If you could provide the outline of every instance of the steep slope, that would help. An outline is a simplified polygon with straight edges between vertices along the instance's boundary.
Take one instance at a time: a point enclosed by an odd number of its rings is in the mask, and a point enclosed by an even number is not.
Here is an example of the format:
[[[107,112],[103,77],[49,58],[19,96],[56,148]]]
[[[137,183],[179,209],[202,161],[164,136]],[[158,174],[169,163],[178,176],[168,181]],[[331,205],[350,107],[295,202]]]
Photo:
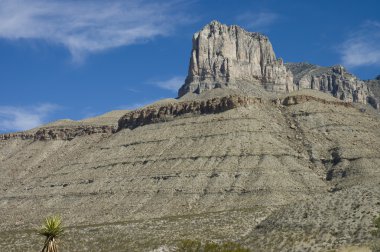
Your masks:
[[[69,141],[60,139],[9,139],[1,142],[1,173],[3,178],[0,183],[1,230],[27,230],[36,226],[46,214],[61,213],[70,229],[69,233],[86,232],[97,224],[99,233],[93,235],[99,239],[111,229],[121,225],[117,232],[118,244],[105,243],[104,252],[111,246],[123,246],[138,250],[157,246],[165,241],[169,244],[182,238],[201,237],[204,232],[217,239],[241,239],[250,246],[268,249],[273,246],[261,238],[262,244],[251,243],[250,237],[255,237],[255,226],[277,209],[302,201],[307,202],[319,197],[323,200],[329,200],[334,191],[349,190],[360,183],[372,192],[380,182],[379,175],[380,159],[378,151],[380,146],[379,118],[369,112],[362,112],[357,108],[319,92],[303,91],[274,100],[240,97],[244,101],[225,110],[200,110],[191,102],[182,102],[182,107],[193,106],[184,114],[173,114],[170,120],[161,120],[128,129],[128,120],[120,119],[117,133],[81,135]],[[125,118],[152,118],[152,111],[170,111],[174,103],[169,102],[151,106],[127,113]],[[196,234],[190,232],[192,215],[206,226]],[[0,244],[2,250],[15,243],[8,233],[1,234],[6,242]],[[331,246],[352,242],[362,237],[351,234],[343,243],[330,242]],[[30,243],[28,247],[37,248],[37,238],[25,231]],[[366,218],[372,218],[376,210],[375,206],[367,206]],[[165,233],[158,238],[153,227],[146,229],[151,225],[165,229]],[[148,233],[150,239],[144,238],[142,243],[129,241]],[[81,248],[95,246],[87,241],[81,239]],[[66,242],[66,247],[75,252],[76,243]],[[237,222],[229,225],[229,213],[233,214]],[[220,223],[214,221],[213,212],[219,212]],[[223,224],[227,230],[220,233],[216,227]],[[366,221],[361,227],[366,231],[371,226]],[[164,221],[171,216],[179,216],[171,221]],[[132,229],[129,223],[140,223]],[[230,104],[229,98],[221,103]],[[378,194],[374,194],[375,199],[379,201]],[[206,100],[203,104],[214,104]],[[319,210],[315,206],[310,212]],[[290,217],[290,223],[296,222]]]

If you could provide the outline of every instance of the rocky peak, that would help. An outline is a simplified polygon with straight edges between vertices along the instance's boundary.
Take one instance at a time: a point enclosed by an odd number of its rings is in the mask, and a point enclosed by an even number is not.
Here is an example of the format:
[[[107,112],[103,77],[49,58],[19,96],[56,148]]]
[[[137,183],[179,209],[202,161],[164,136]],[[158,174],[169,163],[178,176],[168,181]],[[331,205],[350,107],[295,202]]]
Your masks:
[[[188,73],[185,83],[180,89],[178,94],[180,98],[187,93],[200,93],[206,90],[217,88],[230,88],[234,89],[239,88],[243,84],[247,90],[251,85],[258,85],[269,91],[286,92],[293,90],[293,82],[291,72],[286,69],[281,59],[276,59],[271,43],[267,37],[259,33],[246,31],[240,27],[235,25],[228,26],[216,21],[212,21],[201,30],[194,34],[192,49]]]
[[[335,97],[344,101],[351,102],[356,102],[365,104],[368,103],[377,109],[380,103],[373,96],[373,94],[369,87],[366,83],[347,71],[343,66],[337,65],[330,67],[325,67],[314,65],[307,63],[285,63],[286,68],[292,72],[294,77],[294,83],[298,90],[307,89],[312,89],[321,91],[327,93],[329,93]]]

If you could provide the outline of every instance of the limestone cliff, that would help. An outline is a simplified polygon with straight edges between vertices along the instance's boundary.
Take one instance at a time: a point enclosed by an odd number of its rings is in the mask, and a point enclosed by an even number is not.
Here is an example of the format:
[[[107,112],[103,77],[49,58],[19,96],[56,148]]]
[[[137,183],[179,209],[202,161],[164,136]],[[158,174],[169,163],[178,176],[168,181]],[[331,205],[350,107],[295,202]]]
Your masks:
[[[236,25],[228,26],[215,21],[213,21],[193,36],[192,48],[188,73],[185,83],[179,90],[178,97],[193,93],[199,94],[209,89],[222,88],[235,89],[247,94],[257,94],[256,89],[268,91],[274,93],[284,93],[304,89],[312,89],[324,92],[344,101],[371,105],[375,108],[379,108],[379,98],[374,95],[369,86],[372,82],[364,82],[345,70],[344,66],[323,67],[306,63],[290,63],[284,64],[281,59],[277,59],[269,39],[260,33],[248,32]]]
[[[331,67],[323,67],[307,63],[288,63],[284,65],[293,73],[295,86],[300,90],[303,89],[313,89],[332,94],[335,97],[348,102],[356,102],[365,104],[369,103],[376,108],[378,105],[378,101],[374,99],[373,94],[366,83],[360,80],[352,74],[346,71],[343,66],[338,65]]]
[[[267,37],[259,33],[254,33],[248,32],[236,25],[228,26],[214,21],[207,25],[200,31],[194,34],[190,63],[187,77],[185,83],[180,89],[178,93],[179,97],[192,92],[200,93],[205,90],[217,88],[238,88],[238,85],[259,85],[269,91],[284,92],[293,91],[293,78],[291,72],[286,69],[281,59],[276,59],[271,43]]]

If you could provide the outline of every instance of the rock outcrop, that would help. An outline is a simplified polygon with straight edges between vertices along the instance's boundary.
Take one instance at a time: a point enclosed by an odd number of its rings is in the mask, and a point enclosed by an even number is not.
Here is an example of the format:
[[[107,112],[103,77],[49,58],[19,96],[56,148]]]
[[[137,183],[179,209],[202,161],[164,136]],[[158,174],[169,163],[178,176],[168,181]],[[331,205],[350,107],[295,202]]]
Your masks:
[[[48,140],[66,140],[70,141],[76,137],[95,134],[111,134],[116,131],[116,127],[104,125],[105,126],[83,125],[81,126],[57,127],[45,127],[41,128],[34,132],[21,132],[4,134],[0,134],[0,140],[20,139],[25,140],[41,140],[39,141]]]
[[[0,134],[0,140],[18,139],[26,140],[33,139],[34,139],[34,133],[24,132],[14,132],[16,133],[12,133]]]
[[[185,115],[189,115],[214,114],[223,112],[232,109],[262,102],[261,98],[231,95],[229,96],[212,98],[207,100],[202,100],[186,101],[159,106],[152,106],[129,112],[122,117],[120,119],[118,123],[118,131],[126,128],[133,129],[137,127],[149,124],[169,121],[177,117]]]
[[[293,91],[292,73],[286,69],[281,59],[276,59],[271,43],[267,37],[259,33],[254,33],[248,32],[236,25],[229,26],[213,21],[200,31],[194,34],[190,63],[187,77],[184,84],[178,92],[179,98],[187,93],[200,93],[205,90],[217,88],[236,88],[240,85],[257,85],[262,86],[265,90],[279,92],[286,92]]]
[[[41,127],[26,131],[22,132],[18,132],[10,133],[0,134],[0,141],[12,140],[16,139],[25,140],[41,141],[48,140],[63,140],[68,141],[72,140],[77,137],[90,136],[88,135],[98,134],[109,135],[115,133],[117,129],[117,122],[120,117],[128,112],[128,110],[115,110],[99,116],[78,121],[76,121],[65,119],[50,123]]]
[[[193,36],[192,48],[188,74],[184,85],[179,89],[178,96],[181,97],[189,93],[199,94],[207,90],[218,88],[238,89],[247,94],[258,88],[271,92],[282,93],[305,89],[313,89],[328,93],[343,101],[369,104],[379,109],[379,97],[373,94],[366,82],[360,80],[352,74],[346,71],[343,66],[323,67],[306,63],[283,63],[282,59],[277,59],[269,39],[260,33],[248,32],[236,25],[229,26],[213,21]]]
[[[312,89],[321,91],[327,93],[329,93],[335,97],[344,101],[361,103],[366,104],[368,103],[377,109],[379,102],[374,97],[369,87],[365,82],[360,80],[355,76],[346,71],[344,67],[339,65],[331,67],[323,67],[307,63],[287,63],[285,65],[293,74],[295,84],[298,90],[307,89]]]
[[[96,134],[111,134],[115,132],[116,128],[112,126],[106,126],[108,125],[101,126],[97,126],[85,125],[87,126],[67,127],[52,127],[39,129],[34,135],[34,140],[71,140],[75,138],[75,137]]]
[[[150,124],[170,121],[178,117],[185,116],[192,116],[214,114],[241,107],[247,107],[254,104],[263,103],[268,103],[278,105],[290,106],[312,101],[314,101],[322,104],[326,104],[349,107],[352,107],[352,103],[340,101],[336,99],[328,100],[311,95],[299,94],[291,95],[271,100],[264,100],[259,97],[255,97],[236,95],[229,95],[222,97],[218,97],[202,100],[183,101],[174,103],[155,105],[150,106],[133,111],[127,113],[119,119],[117,132],[125,128],[133,130],[138,127]]]

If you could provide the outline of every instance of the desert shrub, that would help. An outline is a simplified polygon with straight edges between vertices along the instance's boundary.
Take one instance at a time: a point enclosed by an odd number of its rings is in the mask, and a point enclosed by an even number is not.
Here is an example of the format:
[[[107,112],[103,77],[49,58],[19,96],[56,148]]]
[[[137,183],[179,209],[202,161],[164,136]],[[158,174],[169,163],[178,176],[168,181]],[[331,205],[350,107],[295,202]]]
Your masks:
[[[195,240],[184,240],[179,243],[177,251],[182,252],[250,252],[250,250],[244,247],[237,243],[233,242],[227,242],[219,244],[217,243],[211,242],[207,242],[203,244],[199,241]]]
[[[201,251],[201,247],[202,245],[200,241],[190,240],[183,240],[179,243],[178,247],[178,251],[183,252],[199,252]]]
[[[374,219],[374,225],[376,229],[372,231],[372,235],[376,237],[380,237],[380,216]]]
[[[42,250],[42,252],[58,252],[57,242],[57,238],[63,233],[63,229],[61,225],[62,221],[60,216],[51,216],[46,218],[42,226],[38,232],[40,235],[45,236],[45,241],[44,246]]]

